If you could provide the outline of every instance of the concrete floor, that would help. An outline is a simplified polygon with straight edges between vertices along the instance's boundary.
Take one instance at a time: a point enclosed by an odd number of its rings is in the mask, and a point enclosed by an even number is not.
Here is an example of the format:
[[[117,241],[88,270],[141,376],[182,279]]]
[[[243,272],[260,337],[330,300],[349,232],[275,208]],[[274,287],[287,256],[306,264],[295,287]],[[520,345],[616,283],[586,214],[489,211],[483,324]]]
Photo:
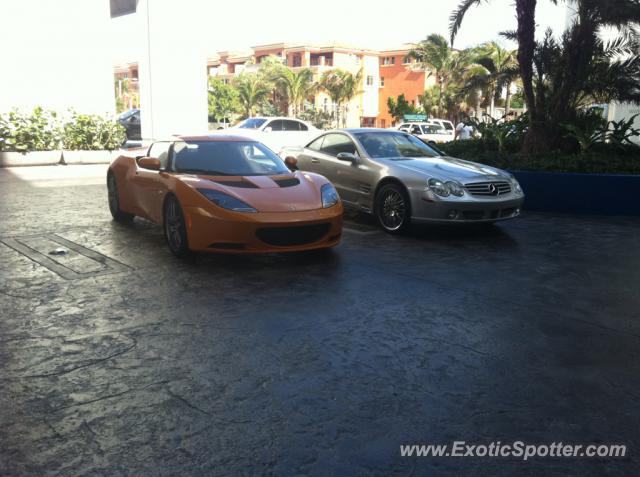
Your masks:
[[[385,235],[360,216],[347,220],[343,243],[333,253],[255,256],[201,256],[193,261],[178,261],[167,250],[159,228],[137,219],[131,227],[112,223],[106,203],[103,166],[61,166],[0,171],[0,475],[296,475],[443,475],[639,475],[640,416],[640,219],[528,215],[492,228],[422,228],[405,238]],[[400,458],[401,443],[446,444],[458,439],[477,444],[521,440],[531,443],[626,443],[630,455],[623,460],[575,459]],[[66,268],[32,250],[54,249],[57,243],[73,251]]]

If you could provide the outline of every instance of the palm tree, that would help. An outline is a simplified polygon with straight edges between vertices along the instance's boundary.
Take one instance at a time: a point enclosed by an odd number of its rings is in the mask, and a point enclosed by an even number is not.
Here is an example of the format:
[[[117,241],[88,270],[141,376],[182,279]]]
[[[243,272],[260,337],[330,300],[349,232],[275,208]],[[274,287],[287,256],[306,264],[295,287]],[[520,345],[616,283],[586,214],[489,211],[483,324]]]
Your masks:
[[[269,90],[261,77],[256,74],[242,73],[234,80],[234,84],[238,92],[238,98],[243,110],[245,117],[252,117],[256,107],[260,105],[269,93]]]
[[[494,114],[495,100],[501,97],[504,89],[508,90],[506,95],[510,96],[510,91],[511,83],[518,77],[518,66],[514,51],[503,49],[497,42],[493,41],[482,45],[475,50],[475,63],[485,69],[484,79],[486,95],[489,100],[489,113],[492,118]]]
[[[313,80],[313,75],[311,69],[305,68],[295,72],[287,68],[282,68],[277,71],[273,78],[273,82],[281,95],[288,104],[289,114],[295,116],[301,113],[304,102],[315,90],[317,86]]]
[[[640,19],[640,3],[636,0],[571,0],[576,12],[575,21],[562,37],[561,44],[556,44],[549,35],[538,45],[535,40],[535,16],[537,0],[515,0],[517,27],[516,32],[507,32],[506,36],[519,42],[517,57],[523,92],[528,111],[529,125],[523,146],[525,151],[544,151],[557,146],[561,139],[558,124],[571,122],[576,114],[575,106],[579,97],[584,96],[596,83],[606,86],[606,78],[616,79],[608,97],[614,99],[640,103],[640,90],[632,85],[640,80],[640,61],[637,56],[640,40],[637,30]],[[451,14],[450,30],[452,43],[468,10],[473,6],[480,4],[483,0],[463,0]],[[609,27],[617,28],[621,33],[621,38],[603,46],[598,32]]]
[[[343,75],[342,94],[342,101],[346,103],[343,118],[343,127],[346,127],[346,115],[348,112],[348,102],[352,100],[356,96],[363,92],[360,88],[363,77],[363,70],[362,68],[355,74],[347,72]]]
[[[324,72],[319,81],[319,88],[325,91],[329,96],[335,106],[335,120],[338,128],[340,124],[341,114],[343,111],[343,103],[349,101],[354,97],[361,93],[360,86],[362,80],[363,72],[361,68],[355,75],[351,72],[340,69],[335,69]],[[346,124],[346,117],[343,117],[343,124]]]
[[[452,72],[452,68],[454,61],[454,53],[447,41],[442,35],[436,34],[431,34],[415,48],[409,52],[408,56],[417,60],[421,67],[427,70],[435,73],[436,84],[439,86],[438,107],[442,111],[443,103],[443,93],[451,79]]]

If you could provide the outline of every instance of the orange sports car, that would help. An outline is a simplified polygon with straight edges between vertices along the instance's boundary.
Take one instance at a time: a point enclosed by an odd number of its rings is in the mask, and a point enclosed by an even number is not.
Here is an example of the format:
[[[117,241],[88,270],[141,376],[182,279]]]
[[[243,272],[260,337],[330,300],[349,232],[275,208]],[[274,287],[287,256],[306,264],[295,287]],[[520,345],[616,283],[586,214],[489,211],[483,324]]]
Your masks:
[[[121,155],[110,164],[107,176],[109,207],[115,220],[126,221],[138,216],[162,225],[167,244],[175,255],[182,257],[196,251],[242,253],[247,252],[275,252],[308,250],[333,247],[341,240],[343,207],[335,188],[326,178],[317,174],[289,170],[283,161],[271,150],[259,142],[244,137],[225,135],[206,136],[180,136],[167,141],[154,142],[143,156]]]

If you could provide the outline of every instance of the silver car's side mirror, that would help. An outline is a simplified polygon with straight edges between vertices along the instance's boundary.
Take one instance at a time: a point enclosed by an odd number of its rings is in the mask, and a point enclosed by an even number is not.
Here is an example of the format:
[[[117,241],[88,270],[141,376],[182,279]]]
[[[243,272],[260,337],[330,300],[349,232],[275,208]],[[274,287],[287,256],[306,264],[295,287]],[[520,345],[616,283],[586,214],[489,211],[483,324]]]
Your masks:
[[[350,162],[354,163],[357,162],[357,158],[353,153],[345,152],[341,152],[337,154],[337,159],[343,161]]]

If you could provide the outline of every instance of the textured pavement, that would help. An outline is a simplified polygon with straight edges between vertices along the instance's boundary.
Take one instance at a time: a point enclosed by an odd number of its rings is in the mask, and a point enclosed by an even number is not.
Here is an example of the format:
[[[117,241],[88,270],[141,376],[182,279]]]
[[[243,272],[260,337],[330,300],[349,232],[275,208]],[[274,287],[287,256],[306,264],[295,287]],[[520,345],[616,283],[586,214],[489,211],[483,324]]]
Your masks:
[[[405,238],[386,235],[361,216],[347,220],[343,243],[331,253],[252,256],[206,255],[187,262],[173,258],[166,247],[159,227],[137,219],[130,227],[112,222],[107,208],[103,165],[0,170],[0,475],[593,475],[639,475],[640,423],[640,219],[530,215],[492,228],[421,228]],[[624,443],[630,448],[626,459],[575,459],[401,458],[399,445],[412,443],[443,444],[456,440],[480,444],[521,440],[531,443]],[[48,254],[58,246],[72,251],[66,258]]]

